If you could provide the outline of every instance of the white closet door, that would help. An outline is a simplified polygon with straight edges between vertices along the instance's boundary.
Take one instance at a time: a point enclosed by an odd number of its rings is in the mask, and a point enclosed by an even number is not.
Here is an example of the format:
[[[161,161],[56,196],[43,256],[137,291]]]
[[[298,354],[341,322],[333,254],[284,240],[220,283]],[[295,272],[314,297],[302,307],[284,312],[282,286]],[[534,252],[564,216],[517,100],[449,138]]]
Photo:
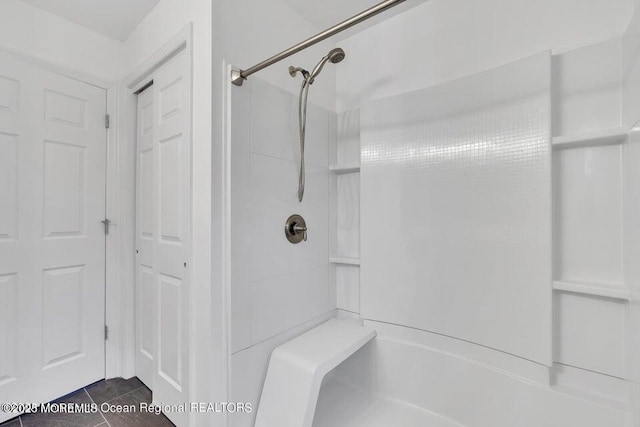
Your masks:
[[[154,241],[154,269],[156,273],[156,312],[157,328],[155,337],[153,395],[154,401],[170,404],[183,404],[188,401],[188,370],[187,333],[189,302],[189,281],[188,268],[190,233],[189,227],[190,201],[190,85],[186,52],[183,51],[154,74],[154,116],[155,124],[153,138],[154,149],[156,209],[156,237]],[[178,426],[186,425],[187,413],[172,412],[165,415]]]
[[[190,85],[186,52],[182,51],[153,74],[153,86],[140,93],[138,100],[137,211],[137,374],[153,391],[153,402],[174,405],[188,403],[187,384],[188,369],[187,334],[189,302],[189,274],[190,156]],[[167,417],[178,426],[186,425],[188,413],[166,412]]]
[[[105,237],[102,223],[105,213],[106,132],[104,122],[106,99],[104,90],[43,70],[18,60],[8,54],[0,53],[0,402],[45,402],[104,378]],[[0,413],[0,422],[14,415]]]
[[[155,283],[153,265],[153,252],[155,229],[154,164],[153,121],[153,89],[149,88],[138,95],[137,118],[137,164],[136,205],[136,260],[136,319],[136,374],[149,388],[153,390],[153,371],[155,304]]]

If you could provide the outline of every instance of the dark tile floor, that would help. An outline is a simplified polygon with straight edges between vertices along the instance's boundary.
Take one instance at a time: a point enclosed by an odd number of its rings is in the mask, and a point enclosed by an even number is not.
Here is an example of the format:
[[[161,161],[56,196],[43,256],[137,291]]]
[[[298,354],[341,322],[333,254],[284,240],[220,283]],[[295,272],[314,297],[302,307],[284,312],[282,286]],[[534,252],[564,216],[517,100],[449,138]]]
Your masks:
[[[98,412],[64,413],[33,413],[20,416],[1,424],[0,427],[153,427],[171,427],[175,426],[164,415],[140,411],[126,413],[122,412],[119,413],[99,410]],[[103,403],[109,403],[110,407],[120,405],[139,408],[141,403],[151,404],[151,392],[137,377],[126,380],[121,378],[112,379],[95,383],[68,395],[56,400],[57,403],[97,404],[99,409]]]

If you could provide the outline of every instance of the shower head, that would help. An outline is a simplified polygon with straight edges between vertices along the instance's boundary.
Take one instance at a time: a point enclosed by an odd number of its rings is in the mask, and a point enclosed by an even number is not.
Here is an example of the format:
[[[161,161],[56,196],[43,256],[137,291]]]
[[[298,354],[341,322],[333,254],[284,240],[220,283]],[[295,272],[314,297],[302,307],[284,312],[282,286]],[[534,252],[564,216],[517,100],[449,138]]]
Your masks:
[[[339,48],[336,48],[331,50],[327,56],[329,57],[329,61],[332,63],[336,64],[340,62],[344,59],[346,55],[343,49]]]
[[[310,82],[308,83],[313,83],[314,79],[318,76],[327,62],[332,62],[330,63],[336,64],[340,62],[344,59],[346,55],[342,48],[334,48],[324,57],[320,61],[313,70],[310,75]]]

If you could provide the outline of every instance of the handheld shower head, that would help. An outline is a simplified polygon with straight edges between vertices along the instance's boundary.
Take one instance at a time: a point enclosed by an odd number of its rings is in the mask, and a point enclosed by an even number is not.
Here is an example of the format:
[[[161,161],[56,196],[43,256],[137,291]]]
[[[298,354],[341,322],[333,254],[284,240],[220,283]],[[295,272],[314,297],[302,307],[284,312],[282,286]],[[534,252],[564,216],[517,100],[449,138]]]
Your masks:
[[[330,63],[336,64],[340,62],[344,59],[346,55],[342,48],[334,48],[324,57],[320,61],[313,70],[310,75],[310,83],[312,83],[314,79],[318,76],[327,62],[332,62]]]
[[[298,189],[298,199],[301,203],[304,195],[305,181],[305,162],[304,158],[305,148],[306,122],[308,93],[310,86],[314,80],[320,73],[327,62],[336,64],[342,61],[346,56],[344,51],[340,48],[334,48],[325,56],[320,60],[311,73],[299,67],[289,66],[289,74],[294,78],[299,71],[303,76],[303,81],[300,89],[299,104],[298,108],[299,112],[300,148],[300,165]]]
[[[346,55],[343,49],[339,48],[334,48],[329,52],[327,56],[329,57],[330,62],[336,64],[340,62],[344,59]]]

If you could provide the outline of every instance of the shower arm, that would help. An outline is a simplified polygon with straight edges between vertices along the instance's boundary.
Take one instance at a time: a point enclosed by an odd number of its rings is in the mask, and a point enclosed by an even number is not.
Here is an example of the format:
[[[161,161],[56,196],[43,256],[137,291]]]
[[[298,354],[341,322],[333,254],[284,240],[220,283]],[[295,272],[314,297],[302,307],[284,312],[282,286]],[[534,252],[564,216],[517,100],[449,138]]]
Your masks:
[[[280,61],[298,52],[318,43],[368,19],[397,5],[407,0],[386,0],[334,26],[267,59],[245,70],[231,70],[231,82],[237,86],[242,86],[244,80],[251,75]]]

